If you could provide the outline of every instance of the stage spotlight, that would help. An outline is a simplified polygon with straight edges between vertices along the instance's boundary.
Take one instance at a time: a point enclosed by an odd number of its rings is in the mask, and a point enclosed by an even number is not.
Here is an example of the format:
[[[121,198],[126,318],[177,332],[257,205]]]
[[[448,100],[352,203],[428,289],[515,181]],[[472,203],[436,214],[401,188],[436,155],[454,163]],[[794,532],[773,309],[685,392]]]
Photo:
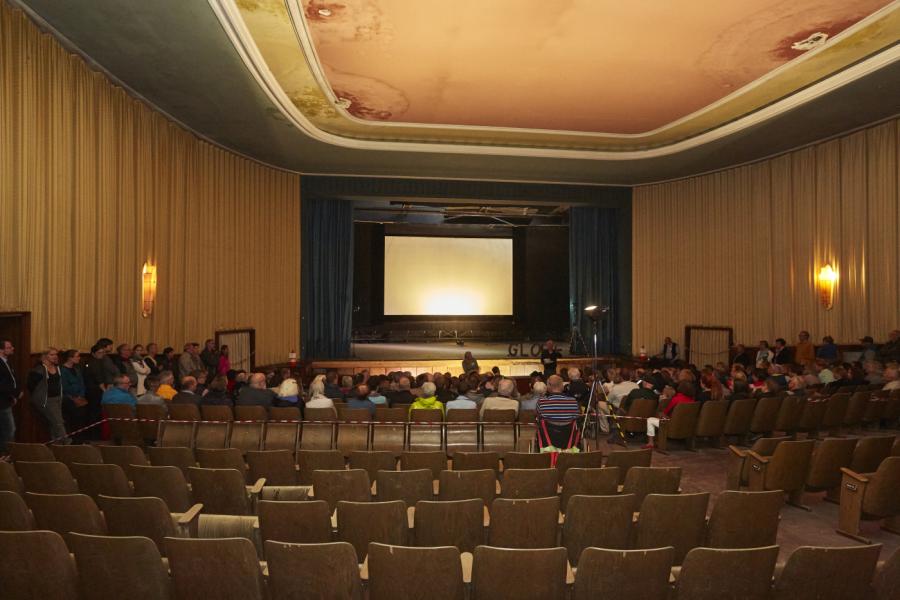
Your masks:
[[[591,305],[589,306],[588,306],[584,309],[586,313],[587,312],[590,313],[594,311],[598,308],[596,305]]]

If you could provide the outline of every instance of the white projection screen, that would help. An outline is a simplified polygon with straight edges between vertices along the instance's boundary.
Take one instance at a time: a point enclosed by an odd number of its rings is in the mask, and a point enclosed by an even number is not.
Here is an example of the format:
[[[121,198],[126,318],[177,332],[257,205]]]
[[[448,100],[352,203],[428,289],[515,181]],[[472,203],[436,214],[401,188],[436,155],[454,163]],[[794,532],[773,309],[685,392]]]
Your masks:
[[[465,238],[398,236],[385,236],[384,285],[384,316],[479,315],[513,315],[513,255],[512,238]]]

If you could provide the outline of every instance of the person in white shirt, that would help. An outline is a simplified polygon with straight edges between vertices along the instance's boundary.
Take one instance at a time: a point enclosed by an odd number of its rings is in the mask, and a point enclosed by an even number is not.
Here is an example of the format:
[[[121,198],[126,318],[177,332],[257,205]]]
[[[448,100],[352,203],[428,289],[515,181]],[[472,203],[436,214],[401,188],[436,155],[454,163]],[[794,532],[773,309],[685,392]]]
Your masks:
[[[623,376],[621,370],[615,369],[610,373],[611,383],[607,388],[607,399],[609,403],[616,408],[620,407],[623,399],[633,390],[639,387],[636,383]]]
[[[885,382],[885,384],[881,390],[890,391],[900,389],[900,370],[894,366],[890,366],[885,368],[882,375]]]
[[[509,379],[503,378],[498,385],[498,395],[487,397],[482,404],[480,415],[483,416],[485,410],[514,410],[518,415],[519,402],[512,397],[515,391],[515,382]]]
[[[309,397],[305,403],[305,408],[329,408],[334,409],[334,402],[325,395],[325,375],[317,375],[309,386]]]
[[[755,362],[757,368],[765,368],[766,363],[771,363],[774,357],[774,352],[770,349],[767,341],[763,340],[759,342],[759,349],[757,353]]]

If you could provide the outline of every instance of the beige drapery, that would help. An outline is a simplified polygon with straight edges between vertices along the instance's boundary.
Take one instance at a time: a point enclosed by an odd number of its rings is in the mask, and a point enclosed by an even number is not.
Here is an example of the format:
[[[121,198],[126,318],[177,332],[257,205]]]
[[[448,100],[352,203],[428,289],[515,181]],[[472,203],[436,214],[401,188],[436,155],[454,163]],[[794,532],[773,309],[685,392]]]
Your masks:
[[[735,328],[735,341],[754,345],[761,339],[785,338],[792,344],[798,331],[808,329],[817,343],[825,335],[831,335],[839,342],[851,343],[868,334],[883,342],[888,331],[900,326],[900,197],[898,191],[900,121],[895,120],[843,137],[751,165],[674,182],[636,187],[633,198],[633,346],[656,347],[667,334],[681,343],[685,324],[731,326]],[[828,261],[839,273],[834,309],[826,310],[819,304],[814,275]]]
[[[60,47],[53,38],[40,32],[23,14],[0,2],[0,297],[0,310],[23,310],[32,312],[32,344],[35,351],[49,344],[86,350],[100,335],[132,343],[154,341],[180,349],[182,342],[210,338],[216,329],[255,327],[258,364],[281,361],[299,341],[300,243],[300,176],[268,168],[201,141],[129,95]],[[141,318],[141,268],[146,259],[158,264],[158,292],[153,317]]]

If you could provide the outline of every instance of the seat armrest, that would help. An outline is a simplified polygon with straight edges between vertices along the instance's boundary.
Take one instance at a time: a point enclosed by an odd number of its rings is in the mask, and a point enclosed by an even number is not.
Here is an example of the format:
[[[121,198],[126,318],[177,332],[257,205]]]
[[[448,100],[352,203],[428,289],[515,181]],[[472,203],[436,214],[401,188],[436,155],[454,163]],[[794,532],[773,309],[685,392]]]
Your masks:
[[[188,537],[195,537],[198,531],[199,525],[199,516],[203,508],[203,504],[197,503],[192,506],[185,512],[180,515],[177,520],[177,525],[180,535]]]
[[[747,456],[749,451],[747,450],[743,450],[733,445],[728,445],[727,449],[735,455],[735,456],[743,458]]]
[[[869,483],[869,478],[850,469],[842,466],[841,471],[845,477],[848,477],[861,483]]]
[[[266,480],[265,478],[259,478],[253,485],[248,488],[248,492],[252,495],[257,496],[261,493],[263,487],[264,487]]]
[[[751,450],[747,450],[747,455],[753,459],[763,464],[767,464],[771,461],[771,457],[766,457],[762,456]]]

